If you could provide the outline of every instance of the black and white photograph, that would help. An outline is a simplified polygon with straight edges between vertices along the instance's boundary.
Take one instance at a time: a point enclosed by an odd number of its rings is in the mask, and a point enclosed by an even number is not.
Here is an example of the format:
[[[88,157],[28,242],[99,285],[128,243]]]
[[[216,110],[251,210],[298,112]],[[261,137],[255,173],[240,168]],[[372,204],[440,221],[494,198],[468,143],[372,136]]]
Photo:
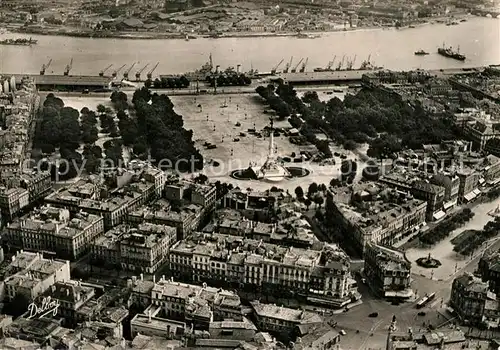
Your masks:
[[[500,350],[500,0],[0,0],[0,350]]]

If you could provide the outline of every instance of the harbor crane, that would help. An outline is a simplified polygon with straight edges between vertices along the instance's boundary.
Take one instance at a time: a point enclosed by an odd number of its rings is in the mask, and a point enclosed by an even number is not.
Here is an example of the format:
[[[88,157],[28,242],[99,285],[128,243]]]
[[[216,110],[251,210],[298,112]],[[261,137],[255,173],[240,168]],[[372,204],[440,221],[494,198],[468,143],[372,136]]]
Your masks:
[[[141,74],[149,65],[149,63],[147,64],[142,68],[138,71],[137,71],[135,75],[136,79],[136,81],[140,81]]]
[[[304,63],[303,63],[300,69],[300,72],[305,72],[305,68],[306,68],[308,62],[308,58],[307,57]]]
[[[111,64],[99,72],[99,76],[103,77],[105,72],[110,68],[112,67],[112,64]]]
[[[338,71],[340,71],[341,70],[344,64],[345,56],[344,54],[340,63],[339,61],[339,63],[336,69]]]
[[[295,67],[291,69],[291,72],[294,73],[298,70],[297,69],[302,62],[303,60],[303,58],[301,58],[297,64],[298,65],[294,66]]]
[[[116,78],[118,74],[126,65],[125,64],[123,65],[117,69],[112,73],[112,77],[115,78]]]
[[[349,58],[348,57],[346,64],[346,70],[352,70],[353,65],[353,61]]]
[[[286,65],[283,71],[283,73],[288,73],[289,70],[291,66],[293,59],[293,55],[290,59],[290,60]]]
[[[356,54],[352,60],[351,60],[350,64],[350,68],[352,69],[356,61],[357,57],[357,56]]]
[[[70,62],[66,67],[64,73],[65,76],[68,76],[71,69],[72,69],[73,59],[72,57],[70,61]]]
[[[43,64],[40,71],[40,75],[44,75],[46,70],[48,69],[51,64],[52,60],[53,59],[49,59],[48,63],[47,64]]]
[[[127,80],[128,80],[129,74],[132,69],[136,64],[136,62],[134,62],[128,69],[124,71],[123,76],[124,79]]]
[[[147,79],[150,80],[152,79],[152,75],[154,71],[155,71],[158,66],[160,62],[157,62],[155,66],[147,73]]]
[[[280,59],[282,60],[274,67],[273,68],[271,71],[272,76],[273,75],[277,73],[276,72],[280,65],[283,63],[284,59]]]

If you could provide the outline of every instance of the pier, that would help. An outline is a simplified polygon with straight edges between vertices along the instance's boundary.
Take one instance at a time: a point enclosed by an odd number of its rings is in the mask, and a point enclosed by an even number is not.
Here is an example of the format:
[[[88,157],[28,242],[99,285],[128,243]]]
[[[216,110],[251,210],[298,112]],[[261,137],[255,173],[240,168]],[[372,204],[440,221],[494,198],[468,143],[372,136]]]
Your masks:
[[[119,83],[120,79],[115,77],[99,75],[94,76],[86,75],[60,75],[5,73],[0,73],[0,76],[12,76],[16,77],[16,81],[21,81],[22,77],[28,77],[34,79],[35,83],[40,91],[52,91],[91,92],[108,91],[112,86],[113,81]],[[379,70],[345,70],[337,71],[316,72],[304,72],[276,73],[268,77],[270,82],[275,82],[282,81],[286,84],[290,84],[296,86],[303,86],[312,85],[316,86],[325,85],[339,85],[360,84],[364,74],[376,73]],[[433,70],[427,71],[432,75],[440,77],[451,76],[457,74],[472,74],[482,71],[488,67],[475,67],[473,68],[460,68]],[[176,89],[181,91],[186,89]],[[230,90],[231,86],[226,88]],[[242,88],[237,90],[246,90]]]

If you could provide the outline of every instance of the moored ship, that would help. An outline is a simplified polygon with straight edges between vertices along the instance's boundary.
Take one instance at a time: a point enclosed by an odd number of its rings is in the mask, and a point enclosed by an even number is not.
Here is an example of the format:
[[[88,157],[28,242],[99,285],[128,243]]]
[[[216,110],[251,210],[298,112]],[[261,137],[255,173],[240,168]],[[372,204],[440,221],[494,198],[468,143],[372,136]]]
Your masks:
[[[467,58],[462,54],[460,54],[460,51],[459,46],[457,50],[458,51],[454,51],[452,47],[445,48],[444,43],[442,48],[438,48],[438,54],[439,54],[445,57],[452,58],[458,60],[463,61]]]
[[[0,40],[0,45],[10,45],[27,46],[36,45],[38,41],[31,38],[27,39],[23,38],[17,38],[15,39],[8,39]]]
[[[417,55],[428,55],[429,53],[421,49],[421,50],[416,51],[414,54]]]

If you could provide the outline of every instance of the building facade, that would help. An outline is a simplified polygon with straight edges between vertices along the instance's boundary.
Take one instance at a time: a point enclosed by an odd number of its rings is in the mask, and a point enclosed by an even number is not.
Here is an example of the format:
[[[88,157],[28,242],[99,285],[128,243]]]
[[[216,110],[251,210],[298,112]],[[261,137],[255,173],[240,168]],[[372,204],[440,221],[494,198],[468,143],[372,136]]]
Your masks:
[[[407,299],[413,296],[413,292],[411,288],[411,263],[406,258],[404,253],[388,248],[369,243],[366,246],[364,258],[364,273],[368,283],[373,290],[380,295],[386,298],[394,298]]]
[[[87,253],[96,238],[104,232],[103,218],[99,216],[93,215],[83,212],[78,214],[71,220],[69,210],[49,207],[44,207],[34,212],[34,215],[27,216],[15,221],[7,226],[4,232],[3,240],[7,245],[20,249],[50,252],[61,258],[72,260],[76,260]]]

